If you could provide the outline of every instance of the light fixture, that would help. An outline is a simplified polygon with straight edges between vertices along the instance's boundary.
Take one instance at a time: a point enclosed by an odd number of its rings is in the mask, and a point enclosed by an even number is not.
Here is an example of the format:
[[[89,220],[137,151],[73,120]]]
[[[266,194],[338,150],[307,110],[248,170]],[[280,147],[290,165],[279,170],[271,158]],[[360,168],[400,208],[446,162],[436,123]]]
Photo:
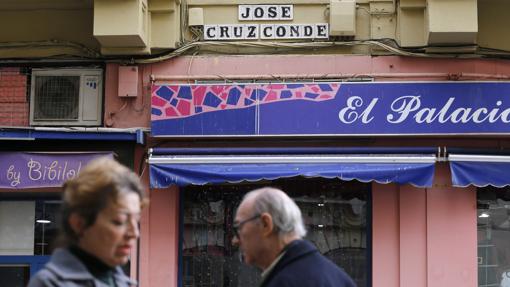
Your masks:
[[[35,221],[38,223],[44,224],[48,224],[52,222],[49,220],[43,219],[39,219]]]
[[[487,218],[491,216],[486,212],[482,212],[479,216],[479,218]]]
[[[318,226],[319,228],[323,228],[325,226],[323,224],[319,224]]]

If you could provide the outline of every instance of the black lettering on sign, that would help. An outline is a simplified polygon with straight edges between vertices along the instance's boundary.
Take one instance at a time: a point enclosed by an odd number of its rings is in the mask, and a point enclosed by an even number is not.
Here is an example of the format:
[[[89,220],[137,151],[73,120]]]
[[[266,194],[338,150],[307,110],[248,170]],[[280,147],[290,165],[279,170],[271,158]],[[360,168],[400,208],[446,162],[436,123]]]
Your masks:
[[[329,36],[328,29],[328,25],[326,24],[317,24],[316,26],[317,30],[317,34],[316,37],[319,38],[328,38]]]
[[[250,15],[251,7],[246,5],[240,5],[239,8],[239,20],[248,20],[250,19]]]
[[[272,25],[268,25],[263,27],[262,32],[263,36],[267,38],[272,38],[273,36],[273,27]]]
[[[233,36],[236,38],[242,38],[243,34],[243,27],[241,26],[233,26],[232,31],[233,29]]]
[[[259,26],[255,25],[250,25],[252,26],[247,26],[248,30],[247,38],[253,39],[257,38],[257,27]]]
[[[281,19],[284,20],[291,20],[293,18],[292,15],[292,11],[291,13],[292,6],[290,5],[286,6],[281,6]]]
[[[219,36],[221,39],[230,38],[229,31],[228,32],[229,28],[228,26],[220,26],[220,36]]]
[[[306,25],[308,26],[304,26],[303,28],[304,32],[303,30],[303,36],[306,37],[312,37],[313,35],[313,28],[314,27]]]
[[[281,38],[285,37],[286,33],[286,31],[285,27],[281,26],[278,26],[276,29],[276,35]]]
[[[264,20],[293,20],[293,5],[238,5],[238,18],[240,21],[253,20],[257,21]]]
[[[259,19],[264,17],[264,9],[261,7],[256,7],[254,10],[254,18],[258,18]]]
[[[270,6],[268,9],[268,17],[271,18],[276,18],[277,16],[277,7],[275,6]]]
[[[207,26],[206,25],[205,30],[206,39],[212,39],[216,38],[216,31],[215,26]]]
[[[296,38],[300,37],[299,28],[299,26],[293,25],[294,26],[290,26],[290,34],[289,36],[293,38]]]

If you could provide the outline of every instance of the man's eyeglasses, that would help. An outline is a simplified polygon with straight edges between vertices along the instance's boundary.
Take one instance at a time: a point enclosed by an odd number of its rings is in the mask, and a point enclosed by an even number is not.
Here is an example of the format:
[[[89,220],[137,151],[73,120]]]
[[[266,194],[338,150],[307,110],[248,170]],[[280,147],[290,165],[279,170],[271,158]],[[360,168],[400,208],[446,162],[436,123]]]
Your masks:
[[[247,219],[241,221],[233,225],[233,229],[234,235],[235,237],[239,238],[239,232],[243,225],[248,222],[252,221],[259,218],[261,215],[259,214],[257,214]]]

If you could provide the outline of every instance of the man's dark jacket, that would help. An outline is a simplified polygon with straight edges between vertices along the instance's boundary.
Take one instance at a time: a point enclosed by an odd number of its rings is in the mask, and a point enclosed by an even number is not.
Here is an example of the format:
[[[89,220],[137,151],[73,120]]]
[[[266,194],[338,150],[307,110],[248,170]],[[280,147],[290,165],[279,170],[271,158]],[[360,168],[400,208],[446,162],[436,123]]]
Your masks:
[[[289,244],[284,255],[281,259],[271,271],[262,283],[260,287],[295,287],[302,286],[325,287],[355,287],[356,285],[348,275],[340,268],[331,261],[325,257],[309,242],[302,240],[296,240]]]

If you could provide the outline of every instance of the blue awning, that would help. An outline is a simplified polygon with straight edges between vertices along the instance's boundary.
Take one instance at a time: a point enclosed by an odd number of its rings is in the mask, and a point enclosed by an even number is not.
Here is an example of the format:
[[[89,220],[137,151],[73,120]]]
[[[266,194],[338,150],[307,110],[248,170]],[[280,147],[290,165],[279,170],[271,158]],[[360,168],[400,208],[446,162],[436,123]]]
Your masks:
[[[403,155],[334,155],[330,154],[324,155],[225,155],[157,155],[151,154],[149,158],[150,170],[150,182],[152,188],[164,188],[174,185],[182,186],[227,183],[235,183],[245,181],[271,180],[275,179],[299,176],[310,177],[337,178],[344,180],[358,180],[362,182],[409,184],[419,187],[431,187],[433,180],[435,159],[435,154]]]
[[[26,127],[20,128],[2,127],[0,130],[0,140],[17,140],[21,141],[44,140],[89,140],[112,141],[132,141],[141,144],[143,144],[145,140],[144,130],[139,128],[135,129],[102,128],[88,127],[90,128],[78,127],[69,127],[65,128],[59,127]]]
[[[492,155],[450,154],[448,158],[450,162],[450,166],[452,177],[452,185],[458,187],[465,187],[469,185],[480,187],[491,185],[497,187],[502,187],[510,185],[510,156]]]

